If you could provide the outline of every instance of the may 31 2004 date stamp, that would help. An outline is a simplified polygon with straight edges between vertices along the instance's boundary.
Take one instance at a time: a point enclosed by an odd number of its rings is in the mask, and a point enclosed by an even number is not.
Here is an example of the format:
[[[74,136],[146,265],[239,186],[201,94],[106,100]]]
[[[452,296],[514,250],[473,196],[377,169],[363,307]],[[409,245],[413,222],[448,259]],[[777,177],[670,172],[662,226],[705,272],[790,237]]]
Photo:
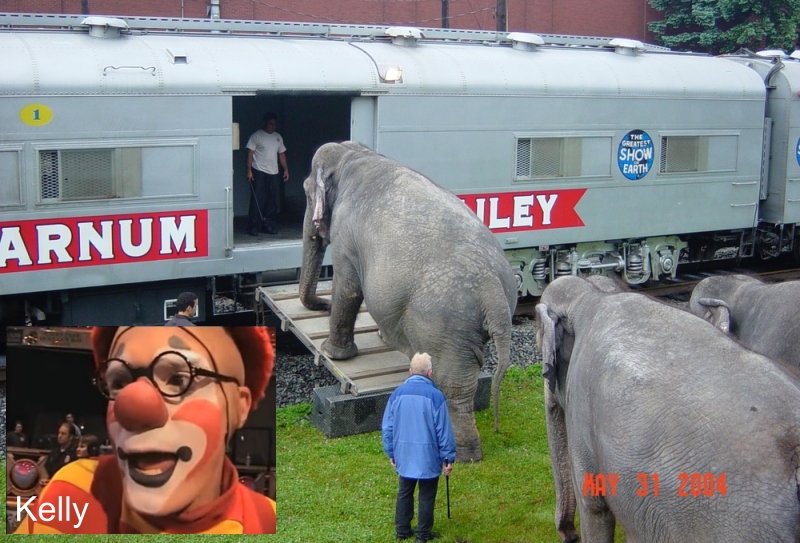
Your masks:
[[[663,485],[667,485],[669,492],[676,491],[679,497],[711,497],[715,495],[726,496],[727,490],[726,474],[700,473],[679,473],[676,480],[667,482],[656,473],[638,473],[634,482],[637,486],[636,494],[642,498],[649,495],[658,496],[664,490]],[[615,496],[620,477],[618,473],[584,473],[583,496]]]

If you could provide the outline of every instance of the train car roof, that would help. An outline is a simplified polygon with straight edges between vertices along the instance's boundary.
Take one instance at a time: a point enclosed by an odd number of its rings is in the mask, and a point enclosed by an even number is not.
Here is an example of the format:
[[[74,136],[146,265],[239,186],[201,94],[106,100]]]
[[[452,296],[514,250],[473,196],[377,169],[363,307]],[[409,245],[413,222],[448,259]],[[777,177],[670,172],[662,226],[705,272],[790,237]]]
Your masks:
[[[800,90],[800,59],[796,53],[792,58],[781,51],[772,51],[757,53],[745,51],[723,57],[749,67],[758,73],[770,89],[780,88],[782,93],[786,93],[785,97],[796,99]],[[778,82],[783,82],[779,86]]]
[[[0,15],[0,95],[250,94],[276,92],[338,92],[358,94],[441,94],[445,95],[663,97],[729,99],[762,99],[765,91],[760,77],[745,67],[706,55],[678,54],[630,40],[588,39],[584,42],[521,34],[508,34],[379,27],[350,27],[339,34],[312,29],[307,32],[240,33],[202,28],[198,30],[133,28],[121,19],[101,18],[75,19],[57,28],[29,28],[6,23]],[[399,81],[391,81],[391,71],[403,75]]]

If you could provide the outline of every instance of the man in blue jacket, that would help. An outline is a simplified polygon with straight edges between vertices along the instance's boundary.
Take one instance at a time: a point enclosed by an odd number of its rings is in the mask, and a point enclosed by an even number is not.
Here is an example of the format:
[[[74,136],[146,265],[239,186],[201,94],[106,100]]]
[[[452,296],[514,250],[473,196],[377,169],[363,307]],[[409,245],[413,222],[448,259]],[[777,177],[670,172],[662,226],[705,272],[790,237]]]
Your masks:
[[[411,522],[413,515],[415,486],[419,483],[419,503],[416,542],[433,540],[434,505],[443,463],[445,476],[450,474],[456,451],[456,446],[445,397],[436,387],[431,379],[432,373],[431,357],[426,353],[418,353],[412,358],[409,372],[411,376],[389,397],[382,423],[382,434],[383,448],[399,476],[399,487],[396,504],[395,521],[396,539],[401,540],[413,537]]]

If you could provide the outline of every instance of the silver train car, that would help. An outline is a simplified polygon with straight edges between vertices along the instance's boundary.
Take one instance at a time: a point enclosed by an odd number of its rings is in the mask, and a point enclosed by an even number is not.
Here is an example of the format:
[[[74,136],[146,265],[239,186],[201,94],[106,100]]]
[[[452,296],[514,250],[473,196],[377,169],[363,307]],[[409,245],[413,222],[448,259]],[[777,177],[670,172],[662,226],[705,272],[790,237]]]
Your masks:
[[[631,285],[674,276],[680,264],[753,256],[766,238],[774,254],[796,247],[798,215],[785,212],[797,197],[767,161],[770,131],[764,119],[768,93],[762,76],[751,66],[721,58],[679,53],[629,40],[450,30],[253,22],[0,14],[0,314],[44,318],[49,324],[163,323],[178,292],[191,289],[200,295],[201,320],[215,316],[214,298],[245,294],[249,285],[295,280],[302,261],[303,180],[315,149],[324,142],[353,139],[414,168],[457,195],[495,232],[517,276],[520,296],[537,295],[559,274],[618,273]],[[276,111],[286,145],[291,179],[285,184],[279,235],[252,237],[245,233],[250,188],[245,178],[245,144],[267,110]],[[760,213],[772,214],[774,199],[785,198],[779,248],[773,248],[776,226],[760,227]],[[782,197],[773,191],[782,183],[788,189]],[[785,169],[798,178],[795,162]]]
[[[796,260],[800,263],[800,246],[798,242],[800,219],[800,51],[788,56],[782,51],[763,51],[755,54],[739,54],[725,57],[754,69],[764,81],[768,93],[765,112],[767,141],[765,147],[769,153],[764,160],[766,175],[761,187],[758,230],[756,238],[761,256],[765,258],[778,256],[791,251]]]

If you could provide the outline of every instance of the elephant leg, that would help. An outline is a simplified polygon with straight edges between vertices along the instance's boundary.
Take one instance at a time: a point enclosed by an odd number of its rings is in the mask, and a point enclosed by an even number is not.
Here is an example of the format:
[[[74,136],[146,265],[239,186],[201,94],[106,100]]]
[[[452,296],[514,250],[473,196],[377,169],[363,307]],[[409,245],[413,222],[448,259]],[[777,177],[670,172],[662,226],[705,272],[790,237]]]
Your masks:
[[[556,527],[563,543],[573,543],[577,541],[578,537],[574,522],[577,504],[572,479],[572,473],[570,461],[564,411],[557,402],[546,381],[544,389],[545,395],[546,423],[549,448],[554,477],[556,498],[555,521]]]
[[[590,503],[585,500],[579,500],[578,507],[580,522],[581,537],[580,538],[582,543],[613,543],[614,539],[615,523],[614,514],[610,511],[602,498],[590,498]],[[601,503],[597,503],[598,499]]]
[[[439,381],[434,372],[434,377],[438,386],[448,400],[448,411],[453,429],[456,443],[456,462],[478,462],[482,460],[482,454],[480,437],[475,423],[474,410],[474,399],[477,388],[478,371],[476,371],[473,379],[469,379],[469,384],[461,386],[446,383],[446,380]]]
[[[357,275],[349,270],[333,274],[332,292],[329,337],[323,342],[321,349],[329,357],[336,360],[345,360],[357,356],[358,349],[354,341],[354,328],[357,315],[363,300],[363,295]]]

